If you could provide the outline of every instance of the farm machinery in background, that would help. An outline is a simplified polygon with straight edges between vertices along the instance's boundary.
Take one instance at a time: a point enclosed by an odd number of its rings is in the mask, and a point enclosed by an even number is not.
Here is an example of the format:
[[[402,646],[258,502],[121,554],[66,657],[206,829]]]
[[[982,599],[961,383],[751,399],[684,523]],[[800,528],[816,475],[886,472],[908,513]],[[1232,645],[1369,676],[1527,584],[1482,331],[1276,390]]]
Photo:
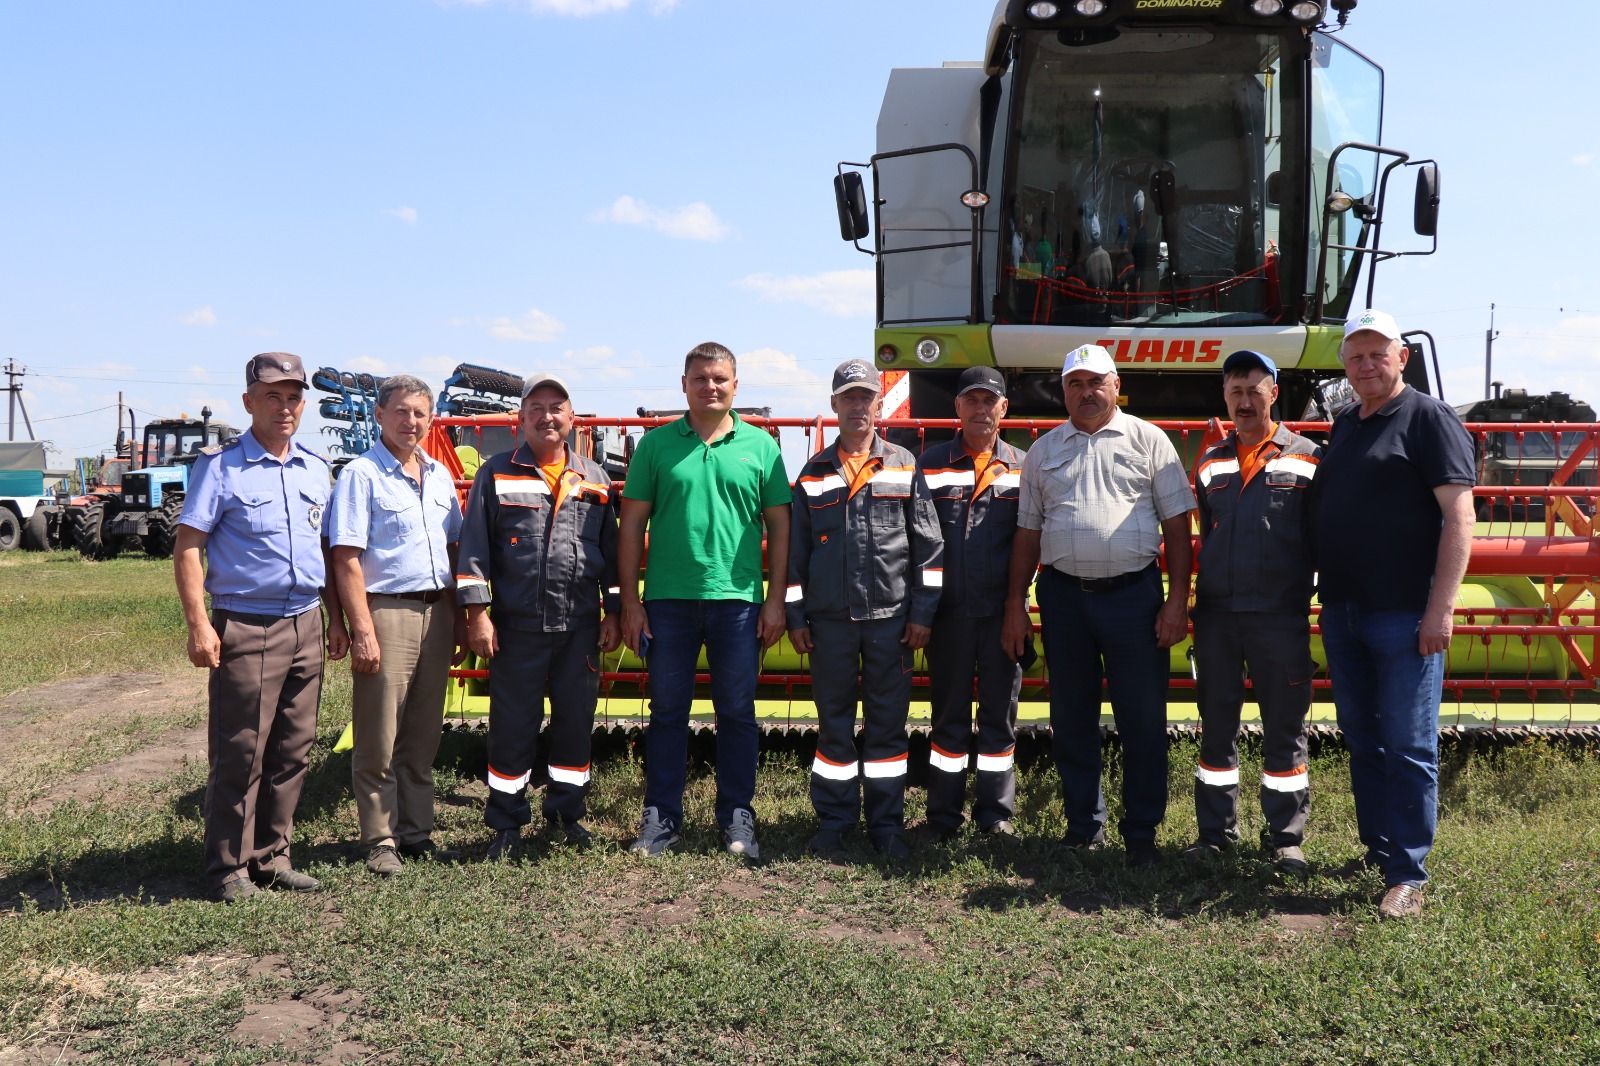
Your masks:
[[[178,523],[193,466],[203,448],[210,447],[238,435],[239,429],[211,421],[211,411],[207,406],[199,420],[185,417],[155,420],[146,424],[141,443],[133,444],[133,433],[129,433],[128,455],[105,461],[91,491],[70,501],[65,512],[72,543],[86,558],[108,559],[136,546],[152,557],[167,558],[173,551]]]
[[[335,442],[330,448],[330,460],[335,472],[351,459],[370,449],[380,436],[375,416],[378,392],[385,378],[364,372],[341,371],[324,366],[311,375],[311,386],[326,395],[318,402],[318,413],[322,418],[336,424],[322,427],[323,434],[335,437]]]
[[[1064,419],[1059,382],[1062,354],[1083,343],[1103,344],[1117,361],[1127,409],[1167,429],[1188,465],[1221,434],[1221,362],[1239,347],[1264,351],[1281,369],[1279,418],[1306,433],[1319,434],[1349,395],[1337,354],[1347,316],[1374,301],[1377,263],[1435,251],[1440,198],[1437,165],[1381,143],[1384,72],[1339,39],[1356,0],[1000,0],[978,61],[891,71],[878,122],[877,150],[866,163],[841,163],[833,185],[841,235],[875,261],[877,367],[886,374],[886,430],[912,449],[953,430],[953,385],[966,366],[993,365],[1008,379],[1008,437],[1024,445]],[[1548,500],[1540,521],[1481,522],[1458,605],[1441,724],[1446,731],[1509,727],[1576,730],[1592,740],[1600,720],[1595,653],[1600,547],[1591,522],[1600,437],[1592,412],[1573,407],[1570,422],[1538,427],[1561,436],[1560,461],[1546,478],[1497,483],[1496,434],[1527,442],[1533,427],[1515,420],[1469,425],[1487,465],[1476,495],[1489,518],[1509,514],[1512,497]],[[783,641],[763,656],[759,712],[768,730],[812,730],[815,721],[807,661]],[[635,729],[647,715],[643,665],[624,649],[602,663],[601,728]],[[1186,641],[1171,650],[1169,726],[1185,730],[1198,724]],[[1428,333],[1408,334],[1407,384],[1440,394],[1437,352]],[[452,689],[451,714],[467,721],[487,708],[483,664],[468,664]],[[1025,731],[1046,728],[1049,679],[1041,662],[1025,677],[1019,715]],[[1396,178],[1409,175],[1409,235],[1396,246],[1385,226]],[[805,433],[820,448],[831,420],[750,418],[752,424]],[[440,418],[428,450],[443,456],[476,420]],[[1318,670],[1312,729],[1335,728],[1326,668]],[[581,426],[629,435],[666,419],[588,419]],[[912,727],[928,723],[926,699],[912,702]],[[710,727],[710,704],[700,700],[694,718]]]

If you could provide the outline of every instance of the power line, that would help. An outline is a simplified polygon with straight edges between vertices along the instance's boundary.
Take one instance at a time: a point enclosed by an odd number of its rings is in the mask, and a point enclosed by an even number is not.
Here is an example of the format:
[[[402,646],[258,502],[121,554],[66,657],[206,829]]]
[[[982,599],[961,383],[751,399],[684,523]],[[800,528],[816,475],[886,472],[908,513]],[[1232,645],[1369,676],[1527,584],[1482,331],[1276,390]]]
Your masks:
[[[112,404],[78,413],[46,417],[33,420],[40,423],[76,418],[91,414],[99,413],[113,409],[117,405]]]

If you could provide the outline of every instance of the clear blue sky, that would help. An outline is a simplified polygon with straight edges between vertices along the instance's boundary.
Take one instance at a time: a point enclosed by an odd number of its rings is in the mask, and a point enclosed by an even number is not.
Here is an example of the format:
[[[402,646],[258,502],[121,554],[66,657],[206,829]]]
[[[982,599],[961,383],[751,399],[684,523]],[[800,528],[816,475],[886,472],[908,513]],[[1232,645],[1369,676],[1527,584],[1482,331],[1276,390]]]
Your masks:
[[[293,350],[313,366],[416,372],[437,384],[459,361],[570,373],[582,408],[626,415],[638,404],[675,406],[681,353],[700,340],[719,339],[741,355],[741,401],[797,416],[825,411],[824,376],[840,359],[871,355],[871,261],[838,240],[829,182],[837,160],[867,157],[888,68],[979,58],[992,6],[988,0],[737,2],[730,0],[353,0],[251,4],[5,3],[0,20],[0,357],[26,365],[27,404],[39,432],[69,457],[109,445],[118,388],[144,417],[213,409],[239,421],[242,363],[258,350]],[[1447,400],[1479,394],[1490,302],[1499,304],[1496,378],[1538,390],[1562,388],[1599,402],[1600,131],[1594,121],[1600,5],[1560,3],[1558,25],[1506,4],[1363,0],[1344,37],[1388,71],[1386,143],[1440,160],[1444,200],[1440,254],[1388,264],[1380,276],[1380,304],[1441,340]]]

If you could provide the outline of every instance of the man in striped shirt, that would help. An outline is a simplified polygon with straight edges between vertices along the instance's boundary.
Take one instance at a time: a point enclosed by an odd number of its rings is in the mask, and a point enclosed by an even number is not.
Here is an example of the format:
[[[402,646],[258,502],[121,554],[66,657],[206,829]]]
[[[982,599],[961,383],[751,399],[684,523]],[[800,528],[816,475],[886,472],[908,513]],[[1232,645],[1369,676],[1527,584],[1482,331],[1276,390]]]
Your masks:
[[[837,441],[809,459],[794,487],[786,607],[788,635],[796,651],[810,655],[813,696],[818,710],[819,738],[811,776],[811,796],[820,824],[809,850],[824,856],[837,855],[864,806],[869,842],[888,859],[903,859],[910,853],[904,834],[904,794],[907,765],[906,729],[915,650],[927,645],[942,586],[940,527],[928,489],[909,451],[884,441],[875,431],[881,408],[879,375],[869,364],[853,359],[835,368],[831,404],[840,421]],[[854,732],[858,699],[865,726],[859,753]]]
[[[1303,729],[1312,694],[1308,617],[1313,571],[1309,523],[1309,496],[1322,450],[1270,418],[1278,392],[1274,361],[1257,351],[1232,352],[1223,365],[1224,398],[1234,430],[1204,454],[1197,468],[1201,544],[1193,621],[1198,705],[1203,729],[1194,791],[1199,839],[1186,853],[1192,858],[1209,859],[1237,841],[1236,817],[1240,777],[1236,742],[1247,673],[1263,722],[1263,769],[1259,795],[1266,826],[1263,838],[1278,869],[1302,876],[1308,869],[1301,847],[1309,808],[1307,749]]]

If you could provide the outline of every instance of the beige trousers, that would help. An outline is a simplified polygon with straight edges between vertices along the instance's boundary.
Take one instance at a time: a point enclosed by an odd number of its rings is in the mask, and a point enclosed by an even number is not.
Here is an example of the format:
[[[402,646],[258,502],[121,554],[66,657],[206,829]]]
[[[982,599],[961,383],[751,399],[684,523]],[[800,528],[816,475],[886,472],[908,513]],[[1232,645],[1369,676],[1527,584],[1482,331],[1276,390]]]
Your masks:
[[[368,603],[380,652],[380,668],[377,674],[353,674],[353,746],[352,778],[363,847],[412,845],[430,837],[434,828],[433,762],[439,748],[445,695],[454,640],[454,609],[448,598],[433,604],[370,593]]]

